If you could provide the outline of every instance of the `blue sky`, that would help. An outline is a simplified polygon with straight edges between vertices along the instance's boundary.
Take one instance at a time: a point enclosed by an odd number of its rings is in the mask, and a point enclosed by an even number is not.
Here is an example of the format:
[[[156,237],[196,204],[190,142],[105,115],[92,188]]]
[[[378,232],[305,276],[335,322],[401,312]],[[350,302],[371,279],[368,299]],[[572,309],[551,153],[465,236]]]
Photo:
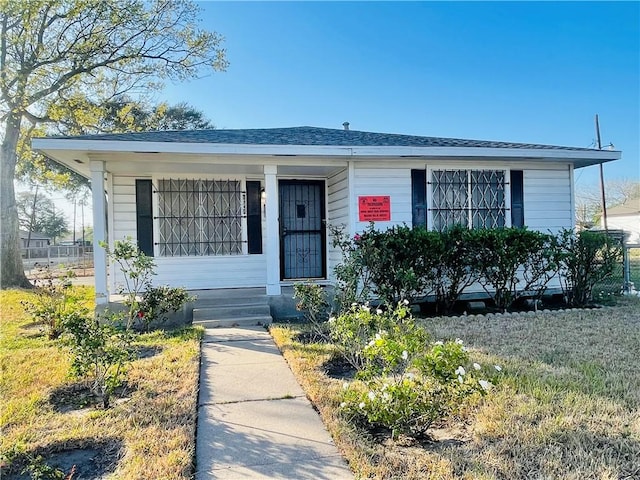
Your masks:
[[[505,2],[202,2],[202,27],[224,35],[230,69],[181,85],[167,85],[156,99],[176,103],[184,100],[200,109],[220,128],[262,128],[306,125],[339,128],[348,120],[352,129],[434,136],[528,142],[586,147],[594,144],[594,114],[599,113],[603,146],[612,143],[624,153],[621,161],[605,165],[605,178],[640,178],[640,2],[543,2],[537,3]],[[579,187],[598,183],[598,167],[579,170],[575,177]]]

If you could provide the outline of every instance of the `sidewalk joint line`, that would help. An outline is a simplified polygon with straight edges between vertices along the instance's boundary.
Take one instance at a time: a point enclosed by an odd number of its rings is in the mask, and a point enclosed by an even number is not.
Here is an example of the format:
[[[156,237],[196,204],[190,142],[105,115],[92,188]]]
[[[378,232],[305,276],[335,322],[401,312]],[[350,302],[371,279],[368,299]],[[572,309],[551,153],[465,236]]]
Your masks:
[[[271,337],[266,337],[262,338],[245,338],[231,339],[209,340],[203,340],[202,343],[229,343],[233,342],[250,341],[273,340],[272,339]]]
[[[238,468],[248,468],[268,466],[275,465],[281,465],[284,463],[282,461],[274,460],[276,461],[265,463],[246,464],[231,466],[232,465],[218,466],[220,467],[213,466],[209,471],[217,471],[232,470]],[[307,459],[312,460],[318,460],[338,458],[344,460],[345,464],[346,461],[342,455],[338,453],[339,454],[321,455],[317,456],[313,455],[309,457],[302,457],[293,459],[289,462],[284,464],[289,464],[298,463]]]
[[[236,400],[216,402],[204,402],[199,404],[198,407],[214,406],[219,405],[224,405],[253,402],[286,400],[289,399],[307,398],[306,395],[284,395],[279,397],[273,397],[257,399]]]

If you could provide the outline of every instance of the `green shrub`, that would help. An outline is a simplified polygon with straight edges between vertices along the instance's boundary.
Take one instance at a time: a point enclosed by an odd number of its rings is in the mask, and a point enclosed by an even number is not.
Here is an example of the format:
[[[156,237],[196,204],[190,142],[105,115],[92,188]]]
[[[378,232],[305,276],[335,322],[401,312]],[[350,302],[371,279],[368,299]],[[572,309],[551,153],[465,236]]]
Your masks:
[[[615,242],[604,233],[600,232],[584,231],[577,233],[571,230],[565,229],[559,233],[559,245],[561,249],[561,256],[560,267],[565,295],[569,304],[575,306],[586,306],[593,300],[593,289],[594,285],[612,275],[616,266],[622,261],[622,247],[619,242]]]
[[[338,313],[348,312],[352,304],[363,304],[368,301],[371,290],[370,277],[363,258],[363,250],[359,248],[360,234],[351,239],[344,231],[344,225],[338,226],[327,224],[333,248],[340,250],[341,260],[334,268],[334,273],[336,280],[334,302]]]
[[[439,233],[439,239],[438,248],[434,248],[430,255],[437,260],[434,273],[432,277],[433,290],[436,300],[436,311],[445,314],[451,313],[455,304],[459,299],[464,290],[479,280],[480,273],[478,265],[478,243],[476,239],[476,231],[458,225]]]
[[[423,375],[435,378],[439,381],[445,383],[454,381],[458,379],[460,366],[468,365],[468,354],[460,338],[453,341],[439,341],[435,342],[426,348],[423,355],[415,359],[414,365]]]
[[[552,254],[553,250],[546,248],[549,243],[548,235],[523,228],[502,228],[478,230],[473,234],[478,246],[478,262],[480,269],[480,282],[488,293],[492,296],[497,308],[504,311],[518,298],[519,292],[526,292],[528,288],[535,286],[539,290],[543,289],[546,282],[541,288],[540,283],[545,277],[548,281],[553,275],[547,277],[546,268],[552,268],[553,261],[546,261],[546,254]],[[524,270],[529,277],[530,285],[525,285],[521,280]],[[535,261],[541,261],[540,265],[536,265]]]
[[[434,422],[456,413],[473,396],[485,394],[491,387],[499,367],[494,367],[494,371],[482,367],[476,363],[469,365],[468,355],[460,340],[430,344],[425,330],[416,324],[405,307],[400,306],[387,317],[400,316],[402,321],[387,325],[388,329],[377,332],[362,351],[363,363],[356,381],[344,384],[343,400],[341,404],[342,411],[352,422],[373,427],[384,427],[390,429],[393,437],[402,434],[413,436],[422,436]]]
[[[151,287],[144,291],[138,304],[139,311],[137,315],[138,321],[142,323],[144,330],[148,330],[151,323],[155,321],[163,322],[167,320],[167,313],[179,311],[187,302],[193,301],[195,297],[188,294],[187,290],[181,287],[157,286],[159,287]]]
[[[386,329],[378,331],[363,349],[363,356],[365,360],[362,370],[358,374],[358,378],[368,379],[380,376],[387,377],[401,377],[406,371],[408,366],[414,364],[416,359],[422,356],[430,340],[430,336],[424,328],[416,324],[406,305],[399,304],[394,311],[384,314],[389,319],[385,321]]]
[[[68,313],[75,310],[83,310],[80,304],[82,300],[74,291],[71,281],[74,275],[72,271],[68,271],[61,277],[55,277],[48,265],[38,268],[38,278],[35,282],[34,296],[32,300],[22,302],[26,312],[30,314],[36,322],[40,322],[46,335],[51,340],[57,339],[64,331],[63,317]]]
[[[114,327],[114,321],[119,320],[119,316],[106,313],[102,317],[88,315],[78,312],[70,312],[64,318],[66,346],[72,356],[71,369],[72,374],[80,378],[85,378],[89,381],[91,390],[107,409],[110,405],[110,398],[113,392],[122,382],[126,373],[126,365],[134,359],[131,346],[133,339],[131,332]]]
[[[358,371],[362,370],[366,361],[364,350],[374,335],[391,327],[394,323],[392,316],[384,314],[382,310],[360,305],[353,304],[348,311],[340,315],[329,318],[328,325],[330,338],[342,356],[352,367]]]
[[[558,275],[561,265],[562,253],[559,244],[558,237],[548,234],[536,233],[537,235],[531,242],[531,248],[522,269],[523,289],[517,293],[516,298],[523,294],[531,295],[535,299],[540,299],[544,293],[549,282],[554,276]]]
[[[360,236],[356,243],[362,254],[362,260],[368,272],[374,286],[374,293],[388,306],[392,308],[400,301],[405,300],[411,301],[418,296],[423,295],[432,283],[439,261],[442,247],[439,233],[426,230],[422,227],[410,228],[406,226],[395,226],[385,231],[377,231],[372,222],[367,229]]]
[[[184,288],[164,286],[152,287],[152,281],[155,265],[154,259],[144,254],[132,240],[130,236],[122,240],[116,240],[112,251],[106,243],[102,242],[101,246],[105,248],[109,261],[117,265],[123,276],[124,283],[119,285],[117,292],[125,297],[123,302],[127,309],[126,316],[124,323],[128,331],[141,324],[146,331],[153,320],[164,321],[167,313],[178,311],[185,303],[195,300],[195,297],[189,295]]]
[[[313,333],[323,339],[327,339],[327,323],[329,308],[324,288],[318,284],[308,283],[296,283],[294,286],[294,298],[299,300],[296,306],[297,310],[304,312],[305,318],[311,326]]]
[[[460,390],[453,384],[444,384],[436,382],[431,379],[412,376],[408,376],[398,381],[394,380],[387,381],[377,378],[359,386],[347,388],[341,405],[343,412],[352,422],[373,427],[384,427],[391,430],[392,438],[396,438],[400,434],[418,437],[423,436],[433,423],[454,413],[459,404]]]
[[[470,229],[458,225],[442,232],[427,231],[422,227],[395,226],[385,231],[376,231],[372,222],[363,233],[349,240],[344,234],[343,229],[331,227],[334,247],[339,247],[342,254],[342,262],[335,267],[336,279],[336,302],[340,313],[348,312],[351,304],[366,302],[373,293],[390,308],[400,300],[410,300],[430,294],[435,295],[436,311],[449,314],[466,289],[478,281],[492,298],[497,308],[505,312],[515,301],[523,297],[541,298],[550,280],[561,272],[564,276],[566,295],[572,305],[585,305],[591,300],[593,285],[610,275],[620,258],[621,249],[595,232],[585,232],[578,235],[568,230],[556,236],[522,228]]]
[[[116,240],[112,250],[104,241],[99,245],[106,250],[109,261],[118,266],[123,277],[124,283],[117,286],[117,292],[125,297],[123,302],[127,308],[126,328],[130,329],[135,325],[139,318],[140,309],[140,299],[144,291],[149,290],[152,286],[151,278],[154,274],[155,263],[153,258],[145,255],[133,242],[130,236],[122,240]]]

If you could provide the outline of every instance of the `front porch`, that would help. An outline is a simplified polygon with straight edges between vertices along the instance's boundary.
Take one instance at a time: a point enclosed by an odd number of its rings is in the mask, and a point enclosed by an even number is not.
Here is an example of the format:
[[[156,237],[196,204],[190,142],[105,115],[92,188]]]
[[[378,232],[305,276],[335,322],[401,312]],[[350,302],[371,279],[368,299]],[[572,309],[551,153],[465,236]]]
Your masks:
[[[105,251],[99,244],[105,237],[111,246],[117,241],[130,236],[146,254],[154,257],[156,272],[153,282],[157,285],[183,286],[189,290],[202,291],[209,300],[229,289],[264,289],[264,296],[275,297],[268,303],[275,306],[278,317],[296,315],[286,297],[292,297],[285,287],[296,281],[312,280],[329,284],[337,256],[331,247],[325,223],[352,225],[349,206],[349,162],[332,159],[308,158],[284,159],[269,164],[241,163],[230,165],[227,160],[211,156],[209,165],[191,165],[186,169],[183,163],[179,167],[190,173],[170,174],[179,169],[176,165],[162,161],[154,165],[152,173],[140,174],[125,168],[124,162],[96,160],[90,162],[94,203],[94,249],[96,304],[108,303],[123,277],[113,265],[108,265]],[[219,192],[218,183],[233,186]],[[180,182],[189,186],[181,190],[174,187]]]
[[[160,327],[176,327],[194,324],[200,324],[206,328],[217,327],[267,325],[274,321],[292,320],[302,318],[302,313],[296,309],[296,301],[293,297],[293,285],[281,285],[281,293],[277,295],[267,295],[265,287],[257,287],[222,289],[189,290],[189,294],[197,298],[193,301],[188,303],[179,311],[168,315],[166,321],[156,326]],[[109,301],[98,306],[99,309],[117,310],[123,308],[123,297],[119,295],[110,295]]]

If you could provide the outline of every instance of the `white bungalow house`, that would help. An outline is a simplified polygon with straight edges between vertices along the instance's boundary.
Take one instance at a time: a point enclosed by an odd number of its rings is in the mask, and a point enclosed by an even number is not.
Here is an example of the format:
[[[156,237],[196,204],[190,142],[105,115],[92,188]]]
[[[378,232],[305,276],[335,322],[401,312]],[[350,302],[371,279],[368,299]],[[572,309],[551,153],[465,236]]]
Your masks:
[[[23,230],[19,230],[20,248],[24,249],[29,248],[36,248],[40,249],[45,248],[49,246],[51,242],[51,238],[46,235],[42,233],[36,232],[30,232]]]
[[[108,276],[105,253],[97,242],[133,237],[144,252],[156,258],[157,283],[200,289],[263,287],[268,295],[280,295],[282,287],[302,278],[329,283],[339,255],[331,247],[324,223],[344,224],[351,235],[363,230],[372,219],[379,228],[403,224],[439,229],[457,222],[471,227],[524,225],[544,232],[574,227],[574,169],[619,159],[621,152],[519,143],[441,138],[353,131],[345,124],[345,130],[308,127],[260,129],[177,131],[38,138],[33,140],[34,149],[91,179],[93,198],[94,245],[97,303],[106,302],[117,275]]]
[[[622,204],[607,209],[607,228],[622,230],[626,233],[626,244],[640,245],[640,197],[628,199]],[[604,217],[601,215],[600,223],[602,228],[604,228]]]

